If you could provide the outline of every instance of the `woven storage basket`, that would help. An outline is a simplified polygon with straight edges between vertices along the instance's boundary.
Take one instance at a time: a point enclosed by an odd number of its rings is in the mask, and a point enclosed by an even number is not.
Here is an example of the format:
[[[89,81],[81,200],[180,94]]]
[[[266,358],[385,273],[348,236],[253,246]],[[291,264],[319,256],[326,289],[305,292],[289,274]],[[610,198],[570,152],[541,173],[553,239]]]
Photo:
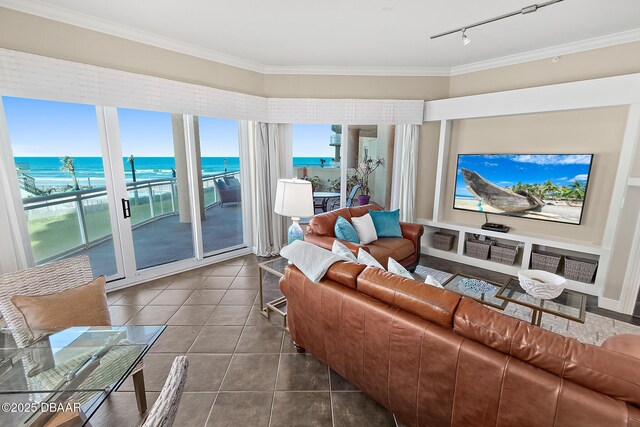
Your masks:
[[[449,251],[453,248],[454,242],[456,235],[442,232],[435,232],[433,235],[433,247],[438,250]]]
[[[579,281],[586,283],[590,283],[592,282],[597,268],[598,262],[594,260],[585,259],[573,257],[565,257],[565,262],[564,275],[566,279]]]
[[[495,242],[491,241],[482,241],[475,239],[467,239],[466,244],[466,254],[471,257],[488,260],[490,247]]]
[[[491,246],[490,251],[490,257],[491,261],[492,261],[508,265],[512,265],[515,263],[515,259],[518,252],[518,246],[513,246],[502,244],[497,243]]]
[[[558,269],[562,257],[560,254],[556,254],[542,251],[532,251],[532,259],[531,261],[532,269],[537,270],[542,270],[547,271],[552,273],[556,273]]]

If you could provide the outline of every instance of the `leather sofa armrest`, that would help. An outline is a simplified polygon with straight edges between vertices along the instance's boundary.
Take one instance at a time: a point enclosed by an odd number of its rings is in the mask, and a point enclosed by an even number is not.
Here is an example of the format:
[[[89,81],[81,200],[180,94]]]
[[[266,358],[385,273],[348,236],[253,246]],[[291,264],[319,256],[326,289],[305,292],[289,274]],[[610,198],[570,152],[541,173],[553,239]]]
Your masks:
[[[424,233],[424,227],[419,224],[408,223],[404,222],[400,222],[400,225],[403,237],[413,242],[415,248],[419,250],[420,248],[420,241],[421,237]]]
[[[313,235],[315,234],[305,234],[305,241],[311,243],[328,250],[332,250],[333,242],[336,240],[338,240],[351,250],[356,257],[359,249],[363,249],[368,252],[370,252],[368,247],[362,244],[349,242],[335,238],[336,237]]]
[[[640,336],[633,334],[618,334],[610,337],[603,342],[601,346],[603,348],[630,356],[635,358],[640,359]]]

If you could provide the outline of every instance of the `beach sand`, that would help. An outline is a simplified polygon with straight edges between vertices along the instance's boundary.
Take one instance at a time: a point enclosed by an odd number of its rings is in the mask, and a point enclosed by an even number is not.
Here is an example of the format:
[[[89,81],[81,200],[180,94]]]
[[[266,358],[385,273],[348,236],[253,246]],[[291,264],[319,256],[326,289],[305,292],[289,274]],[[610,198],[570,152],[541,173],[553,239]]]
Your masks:
[[[483,205],[483,212],[489,213],[502,214],[511,216],[535,219],[546,220],[579,224],[582,206],[570,206],[563,202],[551,201],[552,204],[545,205],[540,212],[508,213],[492,207],[485,203]],[[478,199],[456,198],[454,204],[455,208],[473,211],[478,211]]]

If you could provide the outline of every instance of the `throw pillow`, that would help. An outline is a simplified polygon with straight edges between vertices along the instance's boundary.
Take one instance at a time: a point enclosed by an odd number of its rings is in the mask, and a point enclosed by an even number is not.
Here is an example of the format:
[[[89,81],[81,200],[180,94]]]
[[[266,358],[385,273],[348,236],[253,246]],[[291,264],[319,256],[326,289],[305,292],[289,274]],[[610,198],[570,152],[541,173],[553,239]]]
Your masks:
[[[324,276],[329,267],[336,262],[345,260],[343,258],[327,250],[313,244],[299,240],[295,241],[281,249],[280,255],[288,260],[293,264],[310,280],[317,284]]]
[[[344,258],[346,260],[350,261],[357,262],[356,256],[349,250],[350,249],[338,240],[334,240],[332,247],[332,253]]]
[[[368,252],[360,248],[358,252],[357,263],[360,264],[364,265],[377,267],[383,270],[384,270],[384,267]]]
[[[359,239],[356,230],[350,222],[343,217],[339,216],[334,227],[335,234],[338,239],[354,243],[359,243]]]
[[[400,225],[399,214],[399,209],[392,211],[385,211],[369,210],[369,215],[370,213],[378,237],[403,237]]]
[[[75,326],[111,326],[111,321],[105,289],[106,280],[105,276],[100,276],[87,284],[58,293],[38,296],[26,296],[16,295],[11,297],[11,301],[22,314],[29,328],[33,329],[44,328],[63,328]]]
[[[370,214],[367,214],[360,217],[352,217],[352,222],[355,229],[358,237],[361,244],[368,244],[378,239],[375,227]]]
[[[430,275],[428,275],[425,280],[425,284],[440,288],[443,288],[442,284],[437,280]]]
[[[401,276],[410,279],[414,279],[414,278],[408,270],[403,266],[395,260],[393,258],[389,258],[388,261],[387,271]]]

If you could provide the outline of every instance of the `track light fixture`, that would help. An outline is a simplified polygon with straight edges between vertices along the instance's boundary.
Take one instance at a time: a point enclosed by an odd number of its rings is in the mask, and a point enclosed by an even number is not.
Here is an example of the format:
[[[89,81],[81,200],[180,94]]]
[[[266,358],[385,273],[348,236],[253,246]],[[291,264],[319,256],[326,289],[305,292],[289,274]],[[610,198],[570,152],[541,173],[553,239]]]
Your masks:
[[[464,46],[468,45],[471,41],[471,40],[466,34],[466,28],[462,30],[462,41]]]
[[[523,8],[519,10],[488,19],[445,32],[431,36],[430,39],[434,39],[459,32],[462,32],[462,40],[464,45],[468,45],[471,40],[465,33],[468,29],[476,27],[507,18],[518,15],[524,15],[535,12],[540,9],[547,6],[564,1],[565,0],[551,0],[544,3],[531,5]]]

